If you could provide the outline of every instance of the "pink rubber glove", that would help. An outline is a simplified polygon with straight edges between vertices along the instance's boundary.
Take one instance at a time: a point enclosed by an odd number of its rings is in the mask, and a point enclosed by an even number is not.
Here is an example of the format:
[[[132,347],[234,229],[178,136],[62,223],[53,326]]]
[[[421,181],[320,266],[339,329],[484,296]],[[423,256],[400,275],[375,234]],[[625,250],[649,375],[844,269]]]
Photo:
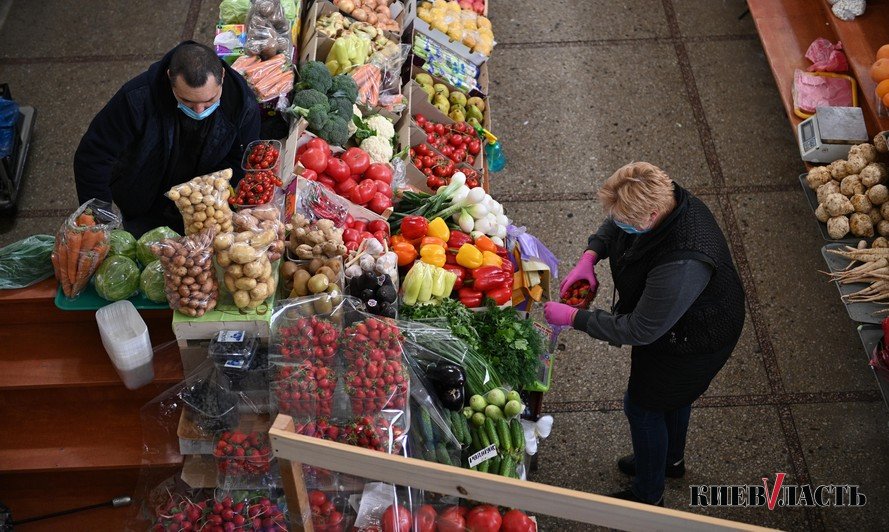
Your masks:
[[[598,283],[595,272],[595,264],[597,260],[596,254],[591,251],[587,251],[582,254],[580,259],[576,265],[560,283],[560,296],[564,299],[569,288],[579,281],[586,280],[590,285],[590,290],[594,298],[598,287]]]
[[[549,324],[555,327],[571,327],[578,309],[574,307],[565,304],[553,302],[548,302],[544,304],[544,314],[546,319]]]

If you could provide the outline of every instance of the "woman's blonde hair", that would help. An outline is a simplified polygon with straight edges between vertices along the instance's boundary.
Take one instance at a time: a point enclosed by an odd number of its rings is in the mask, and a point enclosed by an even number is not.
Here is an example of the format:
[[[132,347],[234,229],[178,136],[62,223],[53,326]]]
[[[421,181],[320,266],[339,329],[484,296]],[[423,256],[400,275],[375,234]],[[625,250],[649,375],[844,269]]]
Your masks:
[[[647,162],[633,162],[622,167],[606,180],[598,192],[598,197],[606,215],[637,227],[643,227],[648,224],[653,212],[664,213],[672,207],[674,198],[674,188],[672,179],[661,169]]]

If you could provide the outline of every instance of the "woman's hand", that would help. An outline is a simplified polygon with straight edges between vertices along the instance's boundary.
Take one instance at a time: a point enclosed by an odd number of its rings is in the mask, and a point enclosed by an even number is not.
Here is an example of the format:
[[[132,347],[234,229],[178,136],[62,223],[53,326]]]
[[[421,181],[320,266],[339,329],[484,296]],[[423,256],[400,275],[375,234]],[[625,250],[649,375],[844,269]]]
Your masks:
[[[588,250],[583,253],[581,258],[576,265],[560,283],[560,295],[563,299],[567,297],[567,292],[576,282],[584,280],[590,284],[591,297],[595,297],[598,286],[598,281],[595,273],[596,253]]]
[[[544,314],[547,321],[551,326],[565,327],[573,325],[574,318],[578,310],[577,308],[565,304],[553,302],[548,302],[544,304]]]

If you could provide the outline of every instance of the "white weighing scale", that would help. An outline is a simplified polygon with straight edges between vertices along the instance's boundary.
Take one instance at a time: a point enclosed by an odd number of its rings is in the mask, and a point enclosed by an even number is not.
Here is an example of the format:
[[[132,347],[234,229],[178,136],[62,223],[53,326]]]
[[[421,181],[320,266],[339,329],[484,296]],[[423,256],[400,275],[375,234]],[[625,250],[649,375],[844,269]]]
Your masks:
[[[862,109],[858,107],[817,107],[815,115],[805,120],[798,125],[798,135],[800,150],[803,161],[814,163],[830,163],[837,160],[846,158],[852,146],[869,141],[864,120]]]

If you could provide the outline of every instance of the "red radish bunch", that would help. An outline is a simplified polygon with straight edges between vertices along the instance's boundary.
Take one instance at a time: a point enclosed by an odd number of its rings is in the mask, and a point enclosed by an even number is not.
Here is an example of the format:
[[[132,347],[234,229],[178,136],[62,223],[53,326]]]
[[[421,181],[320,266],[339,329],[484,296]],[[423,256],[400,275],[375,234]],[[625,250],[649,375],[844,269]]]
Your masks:
[[[259,171],[248,171],[245,176],[238,184],[236,194],[233,196],[229,197],[229,203],[233,205],[243,206],[244,205],[258,205],[269,203],[272,199],[277,188],[281,186],[282,182],[273,171],[267,170]]]
[[[156,509],[156,518],[151,530],[155,532],[177,532],[181,530],[194,530],[200,528],[204,521],[204,516],[207,511],[207,505],[205,502],[195,503],[184,497],[174,494],[168,502],[163,506]]]
[[[260,169],[270,169],[278,174],[279,162],[279,150],[271,143],[262,142],[255,145],[246,159],[245,168],[249,170]]]
[[[330,363],[335,355],[339,345],[339,332],[336,326],[326,319],[313,316],[299,319],[291,325],[280,327],[277,332],[278,338],[279,351],[284,360],[289,361],[316,360]]]
[[[426,143],[437,149],[443,155],[456,163],[465,162],[470,165],[474,164],[483,147],[482,142],[474,128],[466,122],[458,122],[452,125],[430,122],[423,114],[416,114],[413,120],[423,129],[427,136]]]
[[[305,169],[301,174],[304,178],[318,182],[354,203],[363,206],[380,215],[393,205],[392,174],[392,167],[384,163],[371,163],[369,155],[363,150],[357,147],[349,148],[342,154],[334,155],[326,142],[318,137],[310,141],[300,150],[297,160]]]
[[[342,343],[343,353],[350,369],[360,369],[365,366],[359,366],[359,360],[366,362],[381,362],[385,360],[402,361],[401,333],[397,326],[376,318],[370,317],[347,328],[343,332]]]
[[[220,436],[214,450],[214,455],[217,459],[217,466],[221,474],[234,477],[245,476],[259,476],[267,474],[270,468],[270,456],[271,452],[267,433],[255,431],[248,434],[236,430],[223,432]]]
[[[329,499],[325,493],[317,490],[313,490],[308,493],[312,516],[312,524],[316,531],[323,532],[343,532],[343,514],[337,510],[333,502]]]
[[[471,10],[480,15],[484,15],[485,7],[485,0],[458,0],[459,5],[462,9]]]
[[[331,416],[333,407],[333,397],[337,380],[337,376],[334,370],[320,361],[304,361],[294,365],[287,364],[277,366],[275,381],[272,387],[279,411],[282,413],[296,417]]]
[[[367,222],[360,220],[355,220],[350,214],[346,218],[343,234],[343,240],[346,247],[350,251],[355,251],[365,239],[376,238],[382,245],[389,237],[389,226],[384,220],[374,220]]]
[[[277,532],[287,530],[285,518],[280,508],[265,497],[255,499],[253,502],[235,502],[232,498],[227,496],[221,500],[209,499],[195,503],[175,493],[166,505],[156,510],[157,518],[151,530],[157,532],[176,532],[194,530],[206,532],[258,531],[265,532]]]
[[[383,409],[392,409],[403,410],[406,402],[408,389],[408,378],[402,363],[398,360],[370,360],[358,359],[345,376],[346,391],[351,401],[353,414],[358,416],[379,414]]]
[[[281,509],[278,505],[263,497],[258,499],[247,507],[248,530],[267,532],[276,532],[289,530],[288,529],[285,517]]]
[[[226,497],[219,501],[211,499],[205,502],[207,511],[203,519],[203,524],[196,529],[202,530],[217,530],[221,531],[236,530],[250,530],[245,514],[246,505],[244,502],[234,503],[231,497]]]

